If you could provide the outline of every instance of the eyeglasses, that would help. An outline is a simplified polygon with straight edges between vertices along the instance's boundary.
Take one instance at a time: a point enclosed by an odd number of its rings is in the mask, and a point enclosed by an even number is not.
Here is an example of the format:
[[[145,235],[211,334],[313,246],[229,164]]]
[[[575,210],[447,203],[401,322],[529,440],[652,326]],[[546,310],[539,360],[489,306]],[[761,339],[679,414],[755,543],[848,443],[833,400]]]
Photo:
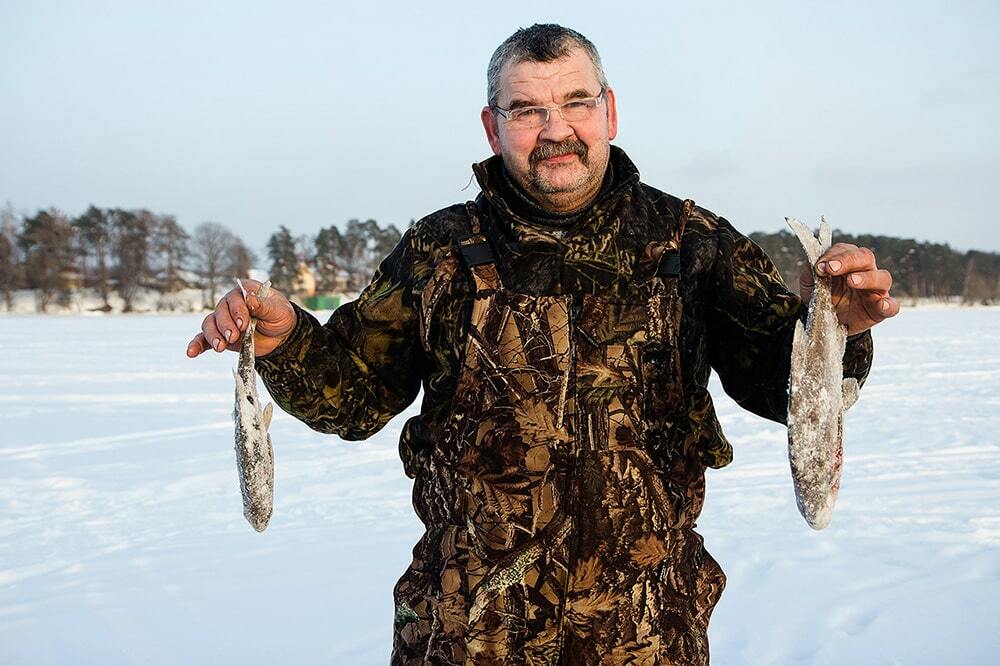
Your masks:
[[[492,107],[496,112],[506,119],[509,124],[519,129],[534,129],[542,127],[547,124],[551,111],[557,111],[565,122],[576,122],[589,119],[601,99],[605,97],[606,90],[602,88],[597,96],[573,99],[555,107],[531,106],[507,109],[496,106]]]

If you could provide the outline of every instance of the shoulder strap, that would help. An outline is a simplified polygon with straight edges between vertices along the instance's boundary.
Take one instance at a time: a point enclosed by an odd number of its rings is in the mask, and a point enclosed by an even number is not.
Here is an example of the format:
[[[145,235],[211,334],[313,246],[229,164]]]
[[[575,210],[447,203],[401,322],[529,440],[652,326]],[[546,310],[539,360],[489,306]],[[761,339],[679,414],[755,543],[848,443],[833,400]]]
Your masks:
[[[682,238],[688,219],[692,213],[694,205],[692,200],[688,199],[683,201],[681,213],[677,221],[674,232],[658,263],[656,274],[661,277],[669,277],[676,278],[680,276],[681,268],[680,254]]]
[[[500,290],[502,286],[496,268],[495,255],[487,237],[482,233],[475,203],[469,200],[466,205],[469,220],[470,234],[459,238],[459,246],[463,262],[471,272],[478,291]]]

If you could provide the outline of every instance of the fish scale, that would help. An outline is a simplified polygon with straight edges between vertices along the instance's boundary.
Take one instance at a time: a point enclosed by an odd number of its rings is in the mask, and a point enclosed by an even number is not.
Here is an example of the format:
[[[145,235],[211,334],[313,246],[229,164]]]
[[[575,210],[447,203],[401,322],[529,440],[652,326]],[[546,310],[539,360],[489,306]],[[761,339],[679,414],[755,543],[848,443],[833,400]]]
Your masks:
[[[270,402],[262,410],[256,384],[254,333],[257,319],[251,317],[246,330],[243,335],[237,368],[233,372],[235,383],[235,400],[234,411],[236,456],[245,517],[257,532],[265,531],[272,514],[274,467],[272,442],[268,431],[272,415],[273,406]],[[261,285],[256,295],[259,299],[266,298],[272,284],[268,281]],[[246,300],[247,292],[241,281],[237,280],[237,284]]]

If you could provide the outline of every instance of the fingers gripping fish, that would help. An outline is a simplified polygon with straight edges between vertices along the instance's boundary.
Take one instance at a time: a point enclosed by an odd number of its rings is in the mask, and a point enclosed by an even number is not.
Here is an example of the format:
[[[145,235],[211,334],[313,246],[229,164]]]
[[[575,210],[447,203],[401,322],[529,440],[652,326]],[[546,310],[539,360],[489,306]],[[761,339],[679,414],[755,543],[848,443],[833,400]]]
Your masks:
[[[272,514],[274,466],[272,444],[268,429],[271,421],[273,405],[269,403],[261,410],[256,384],[254,344],[255,319],[251,317],[246,330],[243,334],[237,369],[233,371],[235,382],[235,405],[234,410],[236,455],[245,517],[258,533],[265,530]],[[256,295],[261,299],[266,297],[272,284],[268,280],[259,289]],[[239,279],[235,281],[246,299],[248,293]]]
[[[843,459],[842,437],[843,431],[843,413],[857,400],[858,384],[854,378],[843,379],[843,359],[846,343],[846,328],[839,323],[831,295],[830,277],[815,276],[815,266],[818,259],[832,245],[832,230],[823,217],[817,239],[807,226],[792,218],[785,219],[802,244],[814,273],[815,285],[810,302],[805,326],[797,321],[792,347],[788,420],[789,457],[798,508],[810,527],[819,530],[829,525],[839,488]]]

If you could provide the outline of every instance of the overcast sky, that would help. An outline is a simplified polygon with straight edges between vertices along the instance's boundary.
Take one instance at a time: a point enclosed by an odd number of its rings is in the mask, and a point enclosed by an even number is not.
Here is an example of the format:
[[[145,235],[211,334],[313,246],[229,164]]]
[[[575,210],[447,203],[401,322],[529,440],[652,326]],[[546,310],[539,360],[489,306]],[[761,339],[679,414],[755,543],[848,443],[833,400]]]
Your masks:
[[[355,217],[400,225],[475,194],[469,165],[490,155],[478,117],[485,97],[485,67],[494,48],[519,26],[555,21],[582,31],[598,46],[619,105],[619,145],[629,153],[648,184],[695,201],[729,219],[743,232],[779,230],[787,214],[815,224],[822,212],[837,229],[951,243],[954,248],[1000,251],[1000,219],[995,204],[1000,175],[1000,2],[674,2],[524,3],[440,3],[159,2],[4,2],[0,3],[0,199],[28,212],[53,205],[74,216],[91,204],[171,212],[189,230],[202,221],[218,221],[236,230],[258,253],[280,223],[302,235]]]

